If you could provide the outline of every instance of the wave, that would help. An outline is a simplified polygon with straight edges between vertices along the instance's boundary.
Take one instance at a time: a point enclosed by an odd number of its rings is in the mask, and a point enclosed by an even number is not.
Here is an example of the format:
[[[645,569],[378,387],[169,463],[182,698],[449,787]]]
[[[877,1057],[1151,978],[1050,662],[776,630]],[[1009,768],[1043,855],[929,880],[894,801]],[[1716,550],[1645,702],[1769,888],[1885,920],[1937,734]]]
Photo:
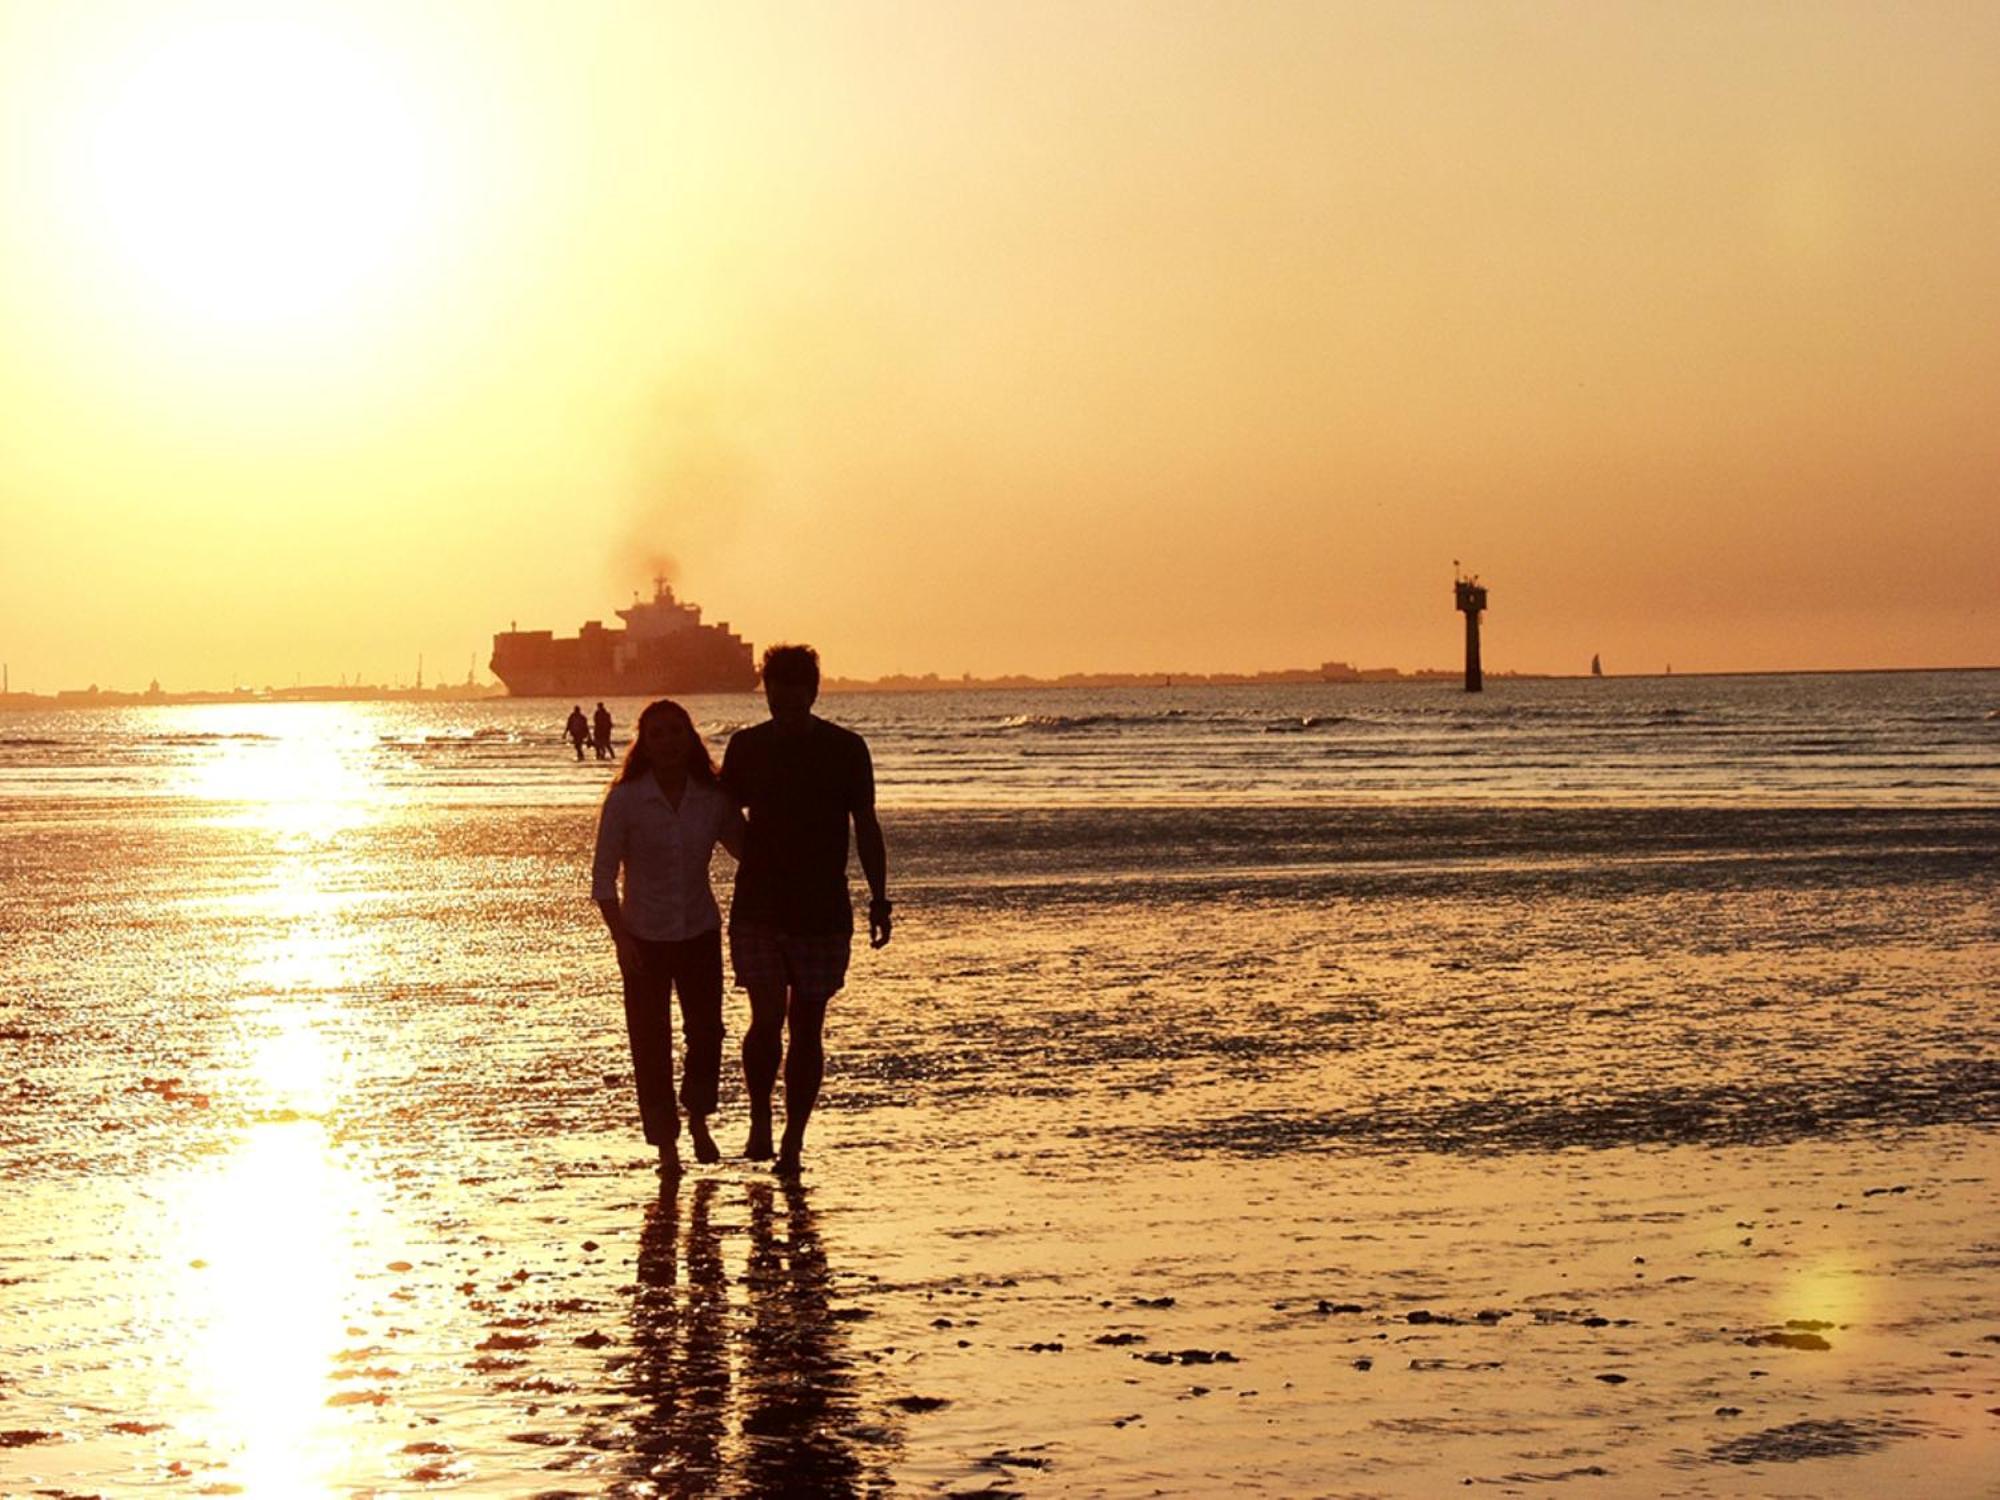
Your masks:
[[[211,745],[225,743],[270,743],[282,737],[255,732],[211,732],[183,732],[148,735],[139,743],[184,746]]]
[[[1192,717],[1185,709],[1168,709],[1148,714],[1119,713],[1115,712],[1071,715],[1057,714],[1020,714],[1008,716],[998,721],[993,727],[1001,731],[1017,731],[1063,733],[1103,727],[1140,726],[1179,722]]]
[[[478,743],[522,743],[522,737],[513,731],[498,727],[489,726],[466,730],[452,730],[418,734],[385,734],[378,737],[378,743],[384,746],[404,748],[422,745],[429,746],[460,746]]]
[[[1349,716],[1336,714],[1328,715],[1307,714],[1296,718],[1285,718],[1267,722],[1262,725],[1263,733],[1296,733],[1325,728],[1350,721]]]

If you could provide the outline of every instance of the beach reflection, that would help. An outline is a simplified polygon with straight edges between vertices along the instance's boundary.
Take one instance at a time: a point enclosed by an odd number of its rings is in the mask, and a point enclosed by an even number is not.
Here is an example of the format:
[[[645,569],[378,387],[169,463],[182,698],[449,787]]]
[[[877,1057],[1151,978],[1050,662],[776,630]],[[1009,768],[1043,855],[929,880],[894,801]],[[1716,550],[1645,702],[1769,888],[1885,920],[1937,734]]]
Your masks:
[[[243,949],[230,990],[242,1059],[238,1087],[243,1105],[259,1116],[327,1115],[339,1105],[353,1064],[342,1035],[353,1019],[346,1014],[351,985],[378,965],[378,938],[348,914],[346,899],[326,889],[330,879],[328,861],[300,849],[279,854],[272,887],[245,895],[242,905],[257,935]]]
[[[676,1193],[666,1190],[649,1210],[639,1249],[629,1388],[639,1401],[633,1412],[633,1472],[655,1479],[667,1494],[697,1494],[715,1489],[722,1470],[731,1382],[727,1334],[729,1289],[713,1214],[716,1183],[705,1180],[695,1184],[684,1216]],[[679,1273],[685,1255],[685,1279]]]
[[[288,842],[320,843],[380,816],[388,790],[371,756],[377,742],[368,722],[353,706],[334,704],[218,706],[185,709],[174,745],[194,756],[180,770],[170,790],[198,801],[238,805],[243,819]]]
[[[182,795],[228,806],[227,821],[244,835],[234,852],[235,893],[228,902],[241,939],[228,952],[226,982],[218,984],[235,1031],[225,1067],[213,1078],[219,1105],[242,1129],[213,1169],[172,1184],[175,1225],[165,1261],[167,1306],[189,1417],[187,1425],[234,1491],[279,1497],[334,1492],[372,1465],[373,1428],[396,1371],[349,1356],[366,1280],[380,1268],[364,1250],[388,1222],[380,1186],[333,1143],[351,1081],[351,983],[378,943],[352,916],[353,892],[372,875],[346,852],[343,835],[379,817],[383,792],[367,765],[365,723],[343,705],[303,705],[279,713],[227,705],[191,712]]]
[[[216,1171],[184,1182],[164,1263],[166,1324],[161,1332],[185,1386],[186,1426],[226,1472],[228,1483],[251,1495],[292,1496],[331,1491],[356,1468],[359,1428],[344,1407],[373,1408],[367,1392],[328,1386],[355,1298],[359,1236],[382,1212],[373,1188],[336,1155],[319,1123],[258,1126]]]
[[[745,1341],[744,1472],[753,1493],[795,1496],[850,1494],[861,1470],[846,1433],[857,1418],[853,1378],[830,1306],[831,1279],[827,1259],[803,1184],[791,1180],[784,1184],[781,1216],[771,1183],[750,1186],[750,1248],[745,1277],[750,1306]]]
[[[330,1115],[339,1106],[349,1082],[348,1010],[353,984],[375,964],[380,934],[355,918],[367,892],[381,888],[385,871],[356,851],[348,833],[381,818],[396,794],[385,788],[368,752],[374,740],[367,721],[351,707],[342,705],[222,706],[189,710],[183,742],[191,742],[200,755],[185,767],[178,790],[194,800],[224,805],[226,822],[239,831],[228,908],[241,933],[222,992],[231,999],[239,1059],[232,1100],[254,1118]]]
[[[853,1440],[858,1411],[848,1350],[831,1304],[831,1275],[807,1194],[803,1186],[759,1181],[730,1185],[706,1178],[683,1190],[688,1202],[669,1190],[649,1209],[640,1247],[627,1388],[634,1398],[627,1484],[613,1493],[684,1496],[729,1492],[837,1497],[857,1492],[864,1470]],[[733,1287],[726,1267],[724,1239],[747,1234],[743,1271]]]

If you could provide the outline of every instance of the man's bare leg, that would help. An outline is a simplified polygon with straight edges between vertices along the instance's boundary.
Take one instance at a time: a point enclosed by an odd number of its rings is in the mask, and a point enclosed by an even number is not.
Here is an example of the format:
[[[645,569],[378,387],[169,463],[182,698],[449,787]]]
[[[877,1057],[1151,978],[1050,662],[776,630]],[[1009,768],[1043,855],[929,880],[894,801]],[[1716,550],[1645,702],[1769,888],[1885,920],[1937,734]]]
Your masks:
[[[772,1096],[783,1054],[787,994],[782,988],[773,990],[753,988],[749,992],[752,1019],[742,1042],[742,1059],[751,1117],[750,1132],[744,1152],[747,1159],[766,1160],[774,1156],[772,1122]]]
[[[800,1170],[804,1135],[822,1086],[824,1069],[823,1026],[829,997],[807,999],[793,994],[788,1018],[789,1044],[785,1065],[787,1119],[776,1165],[777,1171],[791,1173]]]

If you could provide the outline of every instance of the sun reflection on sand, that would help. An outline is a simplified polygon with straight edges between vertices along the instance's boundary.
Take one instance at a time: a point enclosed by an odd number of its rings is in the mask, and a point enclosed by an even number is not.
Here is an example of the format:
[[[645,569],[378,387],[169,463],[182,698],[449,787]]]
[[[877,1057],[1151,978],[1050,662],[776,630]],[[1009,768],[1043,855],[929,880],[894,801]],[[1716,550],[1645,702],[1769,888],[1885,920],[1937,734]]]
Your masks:
[[[236,904],[243,915],[274,926],[250,945],[240,962],[240,977],[247,983],[280,993],[334,988],[365,941],[365,929],[347,918],[356,898],[333,888],[337,867],[326,861],[288,850],[270,872],[269,883],[245,891]]]
[[[363,717],[342,704],[298,704],[279,707],[223,705],[187,710],[189,735],[204,747],[204,757],[188,765],[175,790],[198,801],[239,805],[245,817],[280,838],[303,843],[325,841],[377,817],[386,790],[366,758],[376,741]]]
[[[203,1439],[227,1484],[253,1495],[296,1496],[330,1492],[368,1464],[359,1451],[379,1439],[371,1421],[391,1371],[339,1359],[357,1311],[367,1246],[387,1216],[379,1189],[333,1145],[332,1120],[352,1079],[341,1030],[347,987],[372,941],[350,917],[343,835],[378,818],[384,793],[367,759],[374,738],[360,716],[339,705],[240,708],[232,705],[202,711],[193,735],[203,758],[187,767],[183,795],[228,807],[227,818],[252,833],[250,880],[235,904],[254,933],[234,956],[238,1099],[248,1130],[215,1168],[188,1181],[174,1206],[166,1294],[187,1337],[183,1368],[193,1432]]]
[[[1866,1322],[1874,1311],[1870,1279],[1858,1272],[1850,1259],[1833,1252],[1821,1253],[1797,1268],[1779,1285],[1773,1310],[1775,1322],[1797,1328],[1819,1325],[1845,1327]]]
[[[167,1263],[175,1282],[165,1289],[177,1323],[190,1330],[183,1369],[190,1406],[188,1425],[226,1467],[227,1482],[253,1495],[298,1496],[327,1491],[356,1467],[356,1410],[373,1410],[364,1371],[351,1387],[329,1385],[357,1286],[359,1231],[382,1212],[375,1190],[338,1158],[320,1124],[301,1122],[256,1127],[217,1172],[194,1179],[178,1207]]]
[[[250,841],[240,854],[242,880],[229,905],[249,930],[231,963],[243,1100],[254,1117],[324,1116],[336,1107],[350,1070],[338,1033],[349,992],[375,945],[367,929],[351,917],[371,872],[353,857],[344,836],[379,819],[393,796],[369,758],[378,738],[365,716],[346,704],[222,705],[185,710],[186,739],[200,756],[185,767],[177,787],[183,796],[223,807],[226,822],[244,829]]]
[[[261,1097],[260,1111],[267,1115],[323,1116],[337,1104],[346,1069],[344,1056],[337,1054],[321,1027],[309,1016],[293,1011],[273,1010],[268,1019],[273,1028],[250,1042],[245,1072]]]

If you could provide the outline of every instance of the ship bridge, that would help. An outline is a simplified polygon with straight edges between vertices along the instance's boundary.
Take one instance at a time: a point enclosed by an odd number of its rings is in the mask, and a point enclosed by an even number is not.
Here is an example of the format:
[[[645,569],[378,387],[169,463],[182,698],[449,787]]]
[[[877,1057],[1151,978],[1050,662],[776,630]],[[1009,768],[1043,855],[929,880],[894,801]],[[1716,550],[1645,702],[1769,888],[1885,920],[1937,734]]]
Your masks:
[[[669,637],[700,626],[701,612],[700,606],[679,602],[664,577],[655,577],[655,597],[650,601],[635,601],[631,607],[617,610],[617,615],[626,622],[628,638],[631,642]]]

